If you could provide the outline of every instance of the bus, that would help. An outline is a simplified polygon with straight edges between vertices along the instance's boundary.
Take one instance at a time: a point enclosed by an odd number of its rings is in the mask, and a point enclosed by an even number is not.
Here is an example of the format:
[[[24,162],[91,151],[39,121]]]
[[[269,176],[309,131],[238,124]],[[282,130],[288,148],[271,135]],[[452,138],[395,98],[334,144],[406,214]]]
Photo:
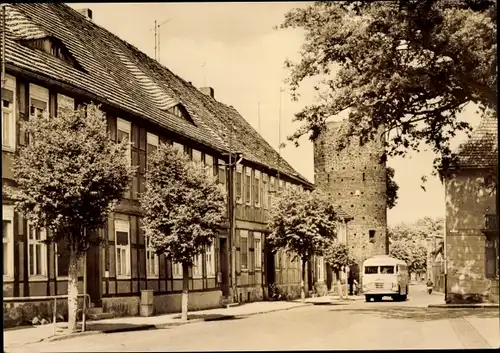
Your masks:
[[[384,296],[389,296],[395,301],[406,301],[408,294],[409,277],[407,264],[403,261],[392,257],[388,255],[379,255],[368,259],[363,262],[362,275],[362,286],[366,301],[368,302],[372,300],[377,301],[381,301]]]

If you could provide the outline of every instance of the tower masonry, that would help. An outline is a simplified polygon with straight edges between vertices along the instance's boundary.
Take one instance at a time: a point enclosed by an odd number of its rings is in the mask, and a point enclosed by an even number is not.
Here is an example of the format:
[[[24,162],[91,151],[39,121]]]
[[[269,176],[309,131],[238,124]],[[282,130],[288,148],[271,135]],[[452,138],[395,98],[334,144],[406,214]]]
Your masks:
[[[314,142],[315,185],[318,189],[328,194],[331,201],[355,218],[348,223],[348,236],[347,245],[351,253],[356,259],[359,267],[365,259],[373,256],[385,254],[388,249],[387,226],[386,165],[379,163],[379,159],[384,150],[382,142],[378,140],[365,143],[361,145],[358,137],[352,138],[349,144],[342,150],[337,149],[342,131],[347,126],[345,121],[327,123],[327,127]]]

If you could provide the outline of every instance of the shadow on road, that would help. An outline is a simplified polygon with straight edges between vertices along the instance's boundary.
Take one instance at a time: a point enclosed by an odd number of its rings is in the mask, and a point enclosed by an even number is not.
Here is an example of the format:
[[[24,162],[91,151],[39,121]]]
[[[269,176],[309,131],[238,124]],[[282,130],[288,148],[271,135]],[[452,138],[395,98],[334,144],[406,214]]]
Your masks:
[[[230,320],[236,320],[244,318],[233,315],[215,314],[195,314],[189,315],[188,313],[188,319],[191,320],[215,321]],[[179,319],[181,318],[180,314],[179,316],[175,316],[174,319]]]
[[[427,321],[447,319],[466,317],[491,318],[498,318],[499,316],[497,308],[493,309],[439,309],[423,308],[401,307],[375,307],[373,308],[347,309],[341,310],[344,313],[356,315],[379,315],[379,317],[386,319],[396,319],[418,321]],[[330,310],[333,312],[337,312],[340,310]]]

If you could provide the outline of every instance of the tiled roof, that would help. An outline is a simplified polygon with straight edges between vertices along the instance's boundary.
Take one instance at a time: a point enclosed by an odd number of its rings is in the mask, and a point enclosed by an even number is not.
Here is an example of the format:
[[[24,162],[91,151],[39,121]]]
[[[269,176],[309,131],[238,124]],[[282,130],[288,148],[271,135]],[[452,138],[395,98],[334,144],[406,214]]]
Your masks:
[[[110,104],[149,120],[181,136],[222,152],[228,152],[230,136],[228,129],[231,122],[235,127],[231,142],[231,150],[243,153],[245,159],[271,168],[305,183],[311,185],[309,181],[298,173],[283,159],[279,160],[278,154],[250,125],[235,109],[219,102],[201,92],[195,87],[137,49],[103,28],[88,20],[82,15],[66,5],[59,3],[18,3],[7,5],[7,24],[6,63],[35,72],[61,82],[83,90],[101,98]],[[28,48],[19,43],[17,39],[33,39],[53,36],[61,41],[69,52],[86,72],[81,71],[69,64],[42,52]],[[192,122],[172,114],[167,109],[181,103],[192,117]]]
[[[473,131],[470,138],[466,142],[459,146],[456,152],[458,158],[456,164],[457,166],[466,167],[481,167],[498,166],[498,122],[496,118],[488,116],[482,118],[481,122],[479,124]]]

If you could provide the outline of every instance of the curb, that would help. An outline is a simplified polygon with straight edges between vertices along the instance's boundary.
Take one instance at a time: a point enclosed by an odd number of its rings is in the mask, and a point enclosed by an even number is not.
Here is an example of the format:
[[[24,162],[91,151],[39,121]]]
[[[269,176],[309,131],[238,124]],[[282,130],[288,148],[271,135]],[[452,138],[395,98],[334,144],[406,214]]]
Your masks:
[[[78,337],[94,335],[125,332],[142,331],[158,329],[164,329],[170,327],[181,326],[194,323],[203,322],[220,321],[246,317],[256,315],[280,311],[284,311],[307,306],[313,305],[311,302],[299,305],[290,307],[264,311],[248,313],[249,314],[231,315],[223,315],[218,317],[202,319],[193,319],[185,322],[181,321],[177,322],[171,322],[160,324],[146,324],[114,329],[89,331],[49,337],[33,343],[46,342],[51,342],[64,340]]]
[[[427,306],[430,308],[439,308],[443,309],[452,308],[472,308],[489,309],[500,308],[499,304],[491,304],[487,303],[489,304],[432,304]]]

